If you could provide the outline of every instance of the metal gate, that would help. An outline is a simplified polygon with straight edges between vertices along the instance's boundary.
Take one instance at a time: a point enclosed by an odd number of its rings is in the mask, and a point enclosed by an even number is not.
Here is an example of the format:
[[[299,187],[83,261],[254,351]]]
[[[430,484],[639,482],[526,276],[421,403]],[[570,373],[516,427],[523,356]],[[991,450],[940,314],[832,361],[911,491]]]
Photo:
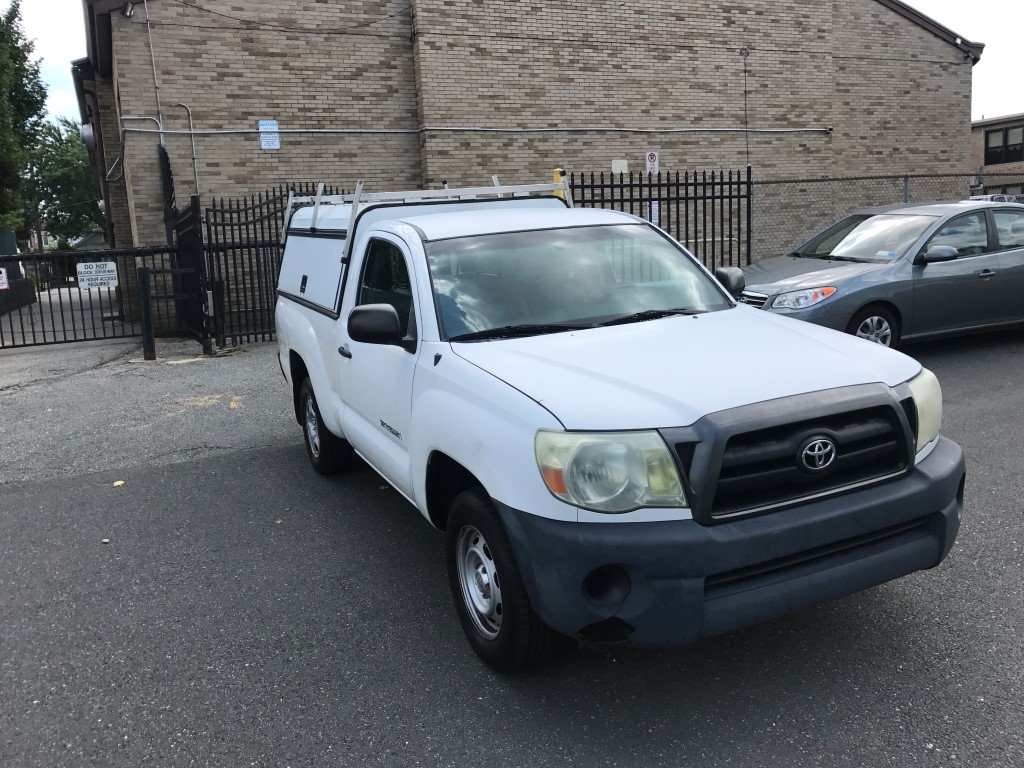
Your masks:
[[[213,302],[209,287],[205,250],[203,246],[199,198],[192,195],[189,207],[180,213],[176,208],[171,211],[172,233],[177,245],[169,266],[159,269],[139,268],[137,275],[144,357],[148,360],[156,359],[155,336],[182,336],[191,338],[202,345],[205,354],[214,354],[209,319]],[[173,305],[172,315],[177,322],[171,327],[157,325],[153,318],[159,317],[161,308]]]
[[[103,339],[129,338],[140,335],[139,306],[136,279],[137,268],[144,267],[157,269],[169,266],[176,252],[175,247],[136,248],[95,251],[60,251],[0,256],[0,268],[5,269],[7,289],[0,289],[0,348],[21,347]],[[176,326],[177,319],[170,309],[155,320],[162,327]]]
[[[315,184],[289,184],[249,197],[215,201],[215,206],[205,208],[206,248],[214,307],[214,326],[212,330],[218,347],[273,339],[275,331],[274,315],[278,275],[282,258],[281,227],[289,192],[302,195],[315,194]],[[341,194],[340,188],[332,186],[325,188],[326,194]]]

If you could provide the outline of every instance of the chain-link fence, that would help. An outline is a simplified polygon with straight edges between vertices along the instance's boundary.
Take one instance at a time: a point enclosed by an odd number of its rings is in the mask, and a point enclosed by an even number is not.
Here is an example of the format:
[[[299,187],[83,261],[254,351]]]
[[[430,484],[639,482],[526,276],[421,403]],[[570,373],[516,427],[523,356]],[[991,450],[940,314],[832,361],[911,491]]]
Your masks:
[[[921,203],[967,199],[972,195],[1018,189],[1024,182],[1023,174],[1006,175],[986,174],[983,178],[973,174],[912,175],[766,181],[756,179],[756,171],[752,194],[752,261],[785,254],[815,233],[858,209],[871,206],[902,203]]]

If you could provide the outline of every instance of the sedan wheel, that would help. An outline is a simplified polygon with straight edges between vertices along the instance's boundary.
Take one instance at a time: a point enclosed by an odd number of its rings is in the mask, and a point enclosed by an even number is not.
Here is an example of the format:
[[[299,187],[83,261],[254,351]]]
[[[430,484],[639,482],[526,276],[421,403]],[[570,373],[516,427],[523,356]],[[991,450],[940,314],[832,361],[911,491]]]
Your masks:
[[[890,346],[892,338],[892,328],[884,318],[874,315],[867,318],[861,323],[856,332],[857,336],[886,346]]]
[[[868,307],[855,314],[847,328],[847,332],[861,338],[887,347],[896,348],[899,342],[899,330],[897,322],[892,314],[887,309],[880,307]]]

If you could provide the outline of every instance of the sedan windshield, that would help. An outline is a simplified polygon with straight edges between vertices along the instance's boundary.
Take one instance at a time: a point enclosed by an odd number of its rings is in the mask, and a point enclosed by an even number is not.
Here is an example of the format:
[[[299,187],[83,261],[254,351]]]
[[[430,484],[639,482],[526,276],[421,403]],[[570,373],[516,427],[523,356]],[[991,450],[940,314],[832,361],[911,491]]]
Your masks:
[[[868,216],[861,215],[848,217],[805,244],[796,255],[857,261],[891,261],[904,255],[937,218],[931,216],[893,213]]]
[[[442,331],[448,339],[465,341],[549,333],[591,327],[611,321],[642,322],[676,314],[688,314],[729,308],[730,301],[685,252],[655,230],[643,224],[582,227],[473,236],[426,243],[426,249]]]

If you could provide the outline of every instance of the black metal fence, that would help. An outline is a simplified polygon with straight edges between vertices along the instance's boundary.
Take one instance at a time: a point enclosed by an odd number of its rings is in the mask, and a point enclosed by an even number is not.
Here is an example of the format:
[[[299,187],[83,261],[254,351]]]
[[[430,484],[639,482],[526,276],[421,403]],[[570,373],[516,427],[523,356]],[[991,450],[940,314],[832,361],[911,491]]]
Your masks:
[[[751,257],[751,171],[749,167],[743,171],[675,172],[652,174],[617,174],[571,173],[569,179],[575,204],[582,207],[613,209],[637,215],[662,228],[683,244],[709,268],[750,264]]]
[[[93,251],[63,251],[0,256],[0,266],[7,271],[9,288],[0,292],[0,348],[42,345],[138,336],[139,320],[136,272],[137,267],[164,268],[173,259],[175,247],[156,247]],[[177,317],[172,306],[159,307],[154,323],[164,334],[173,335],[177,328]]]
[[[313,184],[292,184],[279,186],[264,193],[242,198],[216,200],[214,206],[205,209],[206,243],[209,276],[214,296],[214,336],[218,347],[274,339],[274,313],[278,275],[281,262],[281,228],[289,194],[312,195],[317,191]],[[324,194],[341,194],[339,187],[325,187]]]
[[[157,335],[212,334],[219,347],[273,339],[277,280],[281,262],[281,227],[289,193],[313,195],[314,184],[288,184],[248,197],[218,200],[204,210],[205,243],[198,242],[198,201],[190,205],[193,250],[202,247],[206,263],[183,262],[180,245],[92,252],[59,252],[0,257],[0,266],[7,270],[9,288],[0,292],[0,348],[135,336],[141,334],[137,270],[145,266],[153,276],[152,294],[169,298],[153,303],[153,327]],[[918,175],[754,181],[750,167],[741,171],[673,172],[653,175],[573,173],[568,177],[577,206],[619,210],[641,216],[670,233],[712,269],[724,265],[745,265],[762,258],[785,253],[808,236],[857,208],[887,203],[959,199],[985,191],[1004,191],[1022,183],[1020,176]],[[212,297],[212,328],[197,313],[207,305],[207,290]],[[337,195],[343,191],[333,185],[324,192]],[[174,237],[181,240],[181,220]]]

